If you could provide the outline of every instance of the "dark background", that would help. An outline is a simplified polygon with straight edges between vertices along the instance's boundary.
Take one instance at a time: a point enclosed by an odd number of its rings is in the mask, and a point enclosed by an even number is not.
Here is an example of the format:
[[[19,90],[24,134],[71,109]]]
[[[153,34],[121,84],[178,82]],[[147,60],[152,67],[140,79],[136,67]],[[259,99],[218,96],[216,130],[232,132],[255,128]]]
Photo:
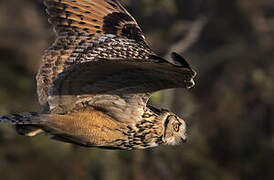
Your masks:
[[[189,138],[187,143],[176,147],[163,147],[142,151],[112,151],[91,148],[87,149],[51,140],[44,135],[33,138],[18,136],[10,125],[0,124],[0,178],[4,180],[26,179],[115,179],[202,179],[209,180],[222,179],[227,180],[250,179],[274,179],[274,109],[274,0],[268,0],[157,0],[128,0],[122,2],[136,19],[144,31],[148,41],[155,51],[162,56],[169,58],[168,53],[174,50],[182,54],[198,73],[196,79],[196,86],[190,90],[179,89],[156,93],[152,99],[152,103],[167,108],[176,113],[186,120],[189,126]],[[35,75],[41,61],[41,53],[54,41],[55,36],[50,26],[47,22],[47,17],[41,0],[0,0],[0,114],[5,114],[24,111],[39,111],[35,87]]]

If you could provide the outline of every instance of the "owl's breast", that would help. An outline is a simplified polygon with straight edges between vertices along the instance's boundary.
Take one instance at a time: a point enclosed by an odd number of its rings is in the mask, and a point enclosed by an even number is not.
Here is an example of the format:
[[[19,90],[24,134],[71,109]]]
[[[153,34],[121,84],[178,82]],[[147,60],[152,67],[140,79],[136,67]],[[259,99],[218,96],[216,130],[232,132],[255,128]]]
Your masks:
[[[158,146],[162,144],[163,144],[162,138],[163,134],[162,132],[163,132],[162,126],[160,126],[160,122],[155,121],[151,121],[144,119],[143,119],[136,124],[127,126],[123,131],[125,138],[124,140],[120,139],[121,140],[117,140],[115,144],[119,147],[123,149],[133,150],[134,149],[142,149],[154,147]]]

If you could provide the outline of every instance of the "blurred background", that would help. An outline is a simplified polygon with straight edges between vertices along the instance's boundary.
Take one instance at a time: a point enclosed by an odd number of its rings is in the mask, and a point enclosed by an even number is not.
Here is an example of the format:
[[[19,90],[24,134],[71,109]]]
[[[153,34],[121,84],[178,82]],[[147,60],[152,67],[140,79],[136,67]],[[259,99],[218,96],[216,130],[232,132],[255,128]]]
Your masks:
[[[274,61],[274,0],[233,0],[227,1],[209,0],[125,0],[121,2],[137,20],[145,33],[149,43],[158,54],[168,58],[171,51],[176,51],[184,56],[198,73],[196,80],[196,86],[190,90],[179,89],[160,92],[153,96],[151,103],[169,109],[184,118],[188,124],[189,138],[187,143],[176,147],[162,147],[141,151],[114,151],[80,147],[51,140],[44,135],[33,138],[22,137],[15,132],[11,126],[4,124],[0,124],[0,179],[10,180],[17,179],[25,180],[36,179],[66,179],[70,180],[79,179],[104,179],[108,180],[129,179],[137,180],[148,179],[182,179],[215,180],[262,179],[267,180],[274,179]],[[0,0],[0,114],[4,114],[25,111],[40,111],[36,94],[35,75],[40,64],[43,51],[54,41],[55,35],[47,21],[45,10],[42,0]]]

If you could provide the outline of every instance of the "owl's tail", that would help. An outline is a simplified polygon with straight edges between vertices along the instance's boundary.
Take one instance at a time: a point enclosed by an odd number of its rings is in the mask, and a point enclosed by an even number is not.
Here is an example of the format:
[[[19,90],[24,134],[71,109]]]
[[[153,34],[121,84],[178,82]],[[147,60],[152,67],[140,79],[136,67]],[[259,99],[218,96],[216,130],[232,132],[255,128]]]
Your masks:
[[[4,116],[0,116],[0,122],[9,123],[15,126],[16,128],[16,130],[19,134],[27,136],[34,136],[44,132],[40,127],[41,127],[41,125],[40,114],[35,112],[24,112],[26,113],[12,114]]]

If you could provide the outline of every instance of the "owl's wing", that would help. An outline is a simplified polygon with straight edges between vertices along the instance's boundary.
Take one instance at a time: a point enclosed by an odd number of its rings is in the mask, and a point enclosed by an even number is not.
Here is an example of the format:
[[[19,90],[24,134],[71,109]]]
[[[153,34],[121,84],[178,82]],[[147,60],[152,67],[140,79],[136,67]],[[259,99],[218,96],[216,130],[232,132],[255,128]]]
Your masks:
[[[50,19],[49,19],[57,34],[57,38],[55,42],[46,52],[43,59],[43,63],[38,73],[37,78],[39,100],[45,110],[49,110],[52,113],[65,113],[78,110],[90,106],[101,109],[116,119],[122,121],[129,121],[133,122],[139,120],[142,116],[146,107],[147,101],[153,92],[163,89],[180,87],[187,88],[194,86],[193,78],[196,74],[190,67],[185,60],[173,53],[176,66],[156,56],[148,46],[141,30],[131,15],[115,0],[46,0],[45,2]]]
[[[45,0],[45,4],[49,15],[49,21],[53,26],[57,36],[55,42],[45,53],[43,57],[43,62],[37,75],[37,91],[40,103],[45,110],[49,109],[48,102],[48,91],[52,83],[59,73],[62,73],[66,67],[75,64],[89,61],[93,61],[97,57],[102,58],[130,58],[136,56],[142,58],[147,57],[148,54],[153,54],[145,41],[142,31],[132,16],[115,0]],[[132,48],[129,50],[123,50],[124,46],[120,44],[127,44],[127,46]],[[108,49],[104,48],[107,43]],[[119,37],[124,37],[120,39]]]
[[[143,62],[139,60],[129,59],[119,59],[112,61],[105,59],[101,59],[100,61],[83,63],[72,66],[59,75],[55,81],[52,89],[50,93],[49,103],[53,111],[57,113],[76,110],[91,106],[102,110],[117,120],[122,121],[134,122],[142,118],[146,105],[151,93],[162,89],[177,88],[189,88],[195,85],[193,79],[196,73],[191,69],[187,62],[182,59],[180,65],[175,65],[165,61],[156,62],[152,59],[149,61]]]

